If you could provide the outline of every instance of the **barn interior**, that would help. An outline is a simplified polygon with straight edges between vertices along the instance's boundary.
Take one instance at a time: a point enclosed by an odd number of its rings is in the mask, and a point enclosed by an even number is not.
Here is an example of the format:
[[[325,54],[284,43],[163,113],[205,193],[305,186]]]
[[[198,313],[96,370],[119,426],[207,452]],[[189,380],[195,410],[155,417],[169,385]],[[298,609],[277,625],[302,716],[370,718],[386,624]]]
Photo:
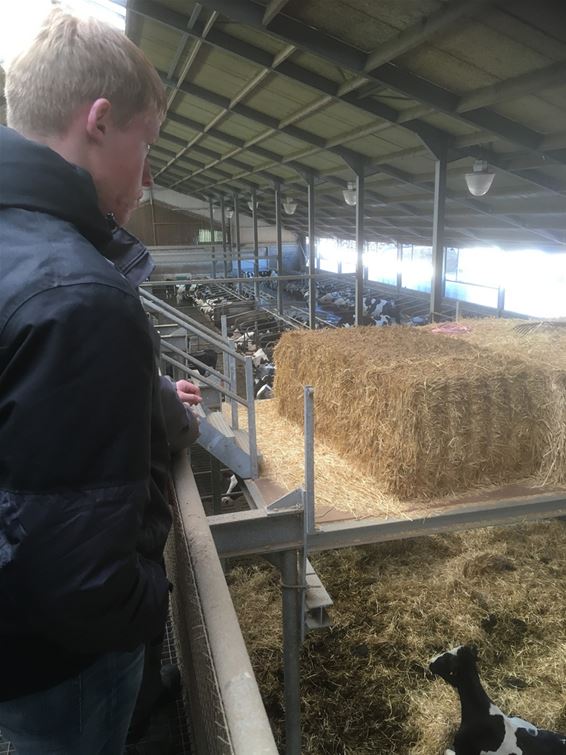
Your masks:
[[[159,138],[149,151],[153,181],[127,228],[149,247],[157,268],[140,290],[143,306],[162,337],[161,371],[199,384],[204,400],[198,410],[201,434],[194,448],[174,460],[172,495],[175,519],[166,559],[173,592],[168,652],[182,667],[184,692],[163,745],[150,737],[127,750],[136,753],[432,754],[448,749],[458,723],[457,696],[427,673],[427,658],[454,645],[475,642],[486,661],[486,680],[510,711],[549,729],[566,730],[566,629],[563,579],[566,572],[566,325],[566,129],[566,5],[557,0],[198,0],[112,0],[129,36],[150,58],[166,86],[168,107]]]

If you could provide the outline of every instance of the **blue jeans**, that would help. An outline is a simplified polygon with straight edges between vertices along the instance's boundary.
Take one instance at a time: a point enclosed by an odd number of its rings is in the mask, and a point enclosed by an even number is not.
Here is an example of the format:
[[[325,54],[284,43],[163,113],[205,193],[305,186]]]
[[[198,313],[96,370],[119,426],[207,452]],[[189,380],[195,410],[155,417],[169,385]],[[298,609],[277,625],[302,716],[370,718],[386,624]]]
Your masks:
[[[129,725],[143,674],[144,650],[143,646],[132,652],[116,652],[105,654],[78,675],[46,690],[5,702],[0,702],[0,731],[3,737],[12,743],[18,755],[121,755],[124,749]]]

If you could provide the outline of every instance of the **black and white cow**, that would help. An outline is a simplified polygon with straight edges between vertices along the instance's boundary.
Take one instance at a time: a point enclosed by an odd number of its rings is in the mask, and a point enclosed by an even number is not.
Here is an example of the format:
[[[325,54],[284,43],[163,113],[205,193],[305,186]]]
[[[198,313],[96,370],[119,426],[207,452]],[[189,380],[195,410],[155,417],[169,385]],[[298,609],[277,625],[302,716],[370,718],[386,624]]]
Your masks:
[[[175,292],[177,304],[181,304],[185,301],[187,292],[187,286],[184,284],[179,284],[175,286]]]
[[[483,688],[477,669],[477,651],[472,646],[460,646],[435,656],[429,663],[429,668],[433,674],[440,676],[458,691],[461,705],[461,723],[454,740],[453,750],[446,750],[444,755],[566,755],[566,736],[538,728],[532,724],[519,718],[508,717],[492,702]]]
[[[269,359],[266,353],[263,348],[259,348],[253,353],[252,358],[253,366],[258,369],[260,365],[264,363],[268,363]]]
[[[396,324],[401,324],[401,310],[399,306],[395,301],[396,300],[391,299],[391,300],[386,301],[382,308],[381,313],[383,316],[387,316],[391,318]]]
[[[216,369],[217,367],[218,353],[211,349],[203,349],[205,350],[191,352],[190,356],[198,360],[202,363],[203,366],[194,364],[190,364],[192,368],[198,370],[198,372],[206,377],[209,373],[206,367],[210,367]]]
[[[256,399],[260,400],[271,399],[273,396],[273,388],[269,384],[265,384],[260,387],[255,396]]]

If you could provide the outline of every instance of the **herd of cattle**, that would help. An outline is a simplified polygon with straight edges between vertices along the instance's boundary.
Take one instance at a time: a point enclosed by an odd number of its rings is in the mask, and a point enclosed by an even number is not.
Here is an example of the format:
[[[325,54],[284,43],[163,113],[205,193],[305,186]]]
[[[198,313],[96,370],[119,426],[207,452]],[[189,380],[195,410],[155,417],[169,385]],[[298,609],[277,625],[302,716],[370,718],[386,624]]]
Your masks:
[[[354,324],[355,296],[355,289],[350,286],[337,290],[332,283],[316,283],[316,303],[319,310],[337,315],[336,323],[337,327],[348,327]],[[394,299],[386,299],[371,294],[364,297],[363,306],[363,324],[381,326],[401,324],[401,309]],[[308,304],[310,297],[308,288],[304,284],[291,281],[285,284],[284,290],[291,296],[300,297]]]
[[[351,286],[337,290],[329,283],[316,283],[317,307],[323,312],[333,313],[338,315],[335,325],[348,327],[353,324],[355,304],[355,291]],[[178,284],[174,288],[170,287],[166,291],[167,298],[175,297],[177,305],[194,304],[205,314],[212,315],[215,306],[226,302],[226,297],[214,293],[209,286],[200,284]],[[394,299],[388,299],[369,294],[365,296],[363,303],[363,314],[364,324],[380,326],[402,324],[401,308]],[[309,290],[304,284],[290,281],[284,285],[284,291],[293,298],[308,304],[309,298]],[[271,275],[267,285],[272,288],[276,287],[276,275]],[[252,298],[252,292],[244,288],[242,295]]]
[[[233,342],[237,352],[251,356],[254,369],[254,396],[259,399],[271,398],[273,394],[273,383],[275,375],[275,366],[273,362],[273,349],[285,326],[267,311],[251,310],[234,317],[228,317],[228,336]],[[166,298],[173,298],[178,306],[187,305],[198,308],[201,313],[213,320],[217,306],[225,308],[231,304],[230,299],[214,290],[210,286],[201,284],[178,284],[172,289],[166,290]],[[191,356],[202,364],[194,367],[205,376],[209,373],[206,368],[218,369],[219,353],[211,348],[191,352]]]

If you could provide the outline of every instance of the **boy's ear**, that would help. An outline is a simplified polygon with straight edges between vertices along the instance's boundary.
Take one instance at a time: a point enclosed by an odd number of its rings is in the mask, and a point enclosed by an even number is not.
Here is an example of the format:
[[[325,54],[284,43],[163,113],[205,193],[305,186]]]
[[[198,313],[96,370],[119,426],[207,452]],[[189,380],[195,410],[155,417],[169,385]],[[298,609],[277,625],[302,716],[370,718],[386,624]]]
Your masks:
[[[88,111],[86,121],[86,127],[87,133],[90,139],[97,143],[101,142],[106,134],[111,121],[111,113],[112,107],[110,102],[104,98],[99,98],[92,103]]]

